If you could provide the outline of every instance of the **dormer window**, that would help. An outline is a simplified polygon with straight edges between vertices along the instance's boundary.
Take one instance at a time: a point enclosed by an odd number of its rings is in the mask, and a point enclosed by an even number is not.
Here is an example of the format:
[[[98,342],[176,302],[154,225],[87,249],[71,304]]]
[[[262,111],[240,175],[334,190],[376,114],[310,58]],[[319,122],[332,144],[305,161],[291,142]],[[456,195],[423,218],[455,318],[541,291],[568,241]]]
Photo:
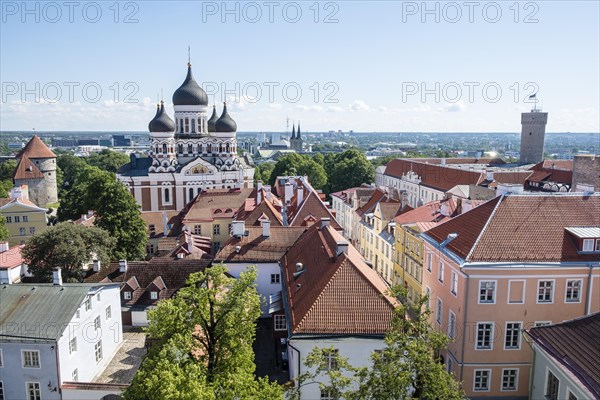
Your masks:
[[[152,291],[151,290],[150,295],[151,300],[157,300],[158,298],[158,292],[154,291]]]
[[[571,235],[575,242],[577,247],[578,252],[583,253],[600,253],[600,228],[596,227],[568,227],[564,229]]]
[[[131,293],[130,291],[127,291],[123,292],[124,301],[125,300],[130,300],[132,296],[131,297]]]
[[[594,251],[594,239],[584,239],[583,242],[583,246],[582,250],[585,252],[589,252]]]

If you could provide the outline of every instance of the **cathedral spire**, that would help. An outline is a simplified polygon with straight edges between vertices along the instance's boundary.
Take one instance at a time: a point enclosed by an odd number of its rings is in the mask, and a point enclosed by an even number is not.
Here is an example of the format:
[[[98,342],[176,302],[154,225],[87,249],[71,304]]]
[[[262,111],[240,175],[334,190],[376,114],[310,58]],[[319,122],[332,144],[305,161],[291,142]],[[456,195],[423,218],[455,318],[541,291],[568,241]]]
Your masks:
[[[301,140],[302,139],[301,137],[300,124],[300,120],[298,123],[298,126],[296,138],[297,139]]]
[[[293,123],[292,133],[291,136],[291,140],[292,140],[296,139],[295,128],[295,123]]]

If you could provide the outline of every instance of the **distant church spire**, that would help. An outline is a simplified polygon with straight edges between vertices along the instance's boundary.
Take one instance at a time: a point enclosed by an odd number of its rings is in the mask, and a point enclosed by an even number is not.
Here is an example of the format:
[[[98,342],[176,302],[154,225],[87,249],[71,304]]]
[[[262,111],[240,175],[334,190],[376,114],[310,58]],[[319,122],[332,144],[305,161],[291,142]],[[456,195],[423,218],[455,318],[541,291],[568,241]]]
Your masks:
[[[294,139],[296,139],[295,128],[295,123],[293,123],[292,133],[291,137],[292,141]]]
[[[298,123],[297,135],[296,136],[297,139],[301,139],[300,123],[300,120]]]

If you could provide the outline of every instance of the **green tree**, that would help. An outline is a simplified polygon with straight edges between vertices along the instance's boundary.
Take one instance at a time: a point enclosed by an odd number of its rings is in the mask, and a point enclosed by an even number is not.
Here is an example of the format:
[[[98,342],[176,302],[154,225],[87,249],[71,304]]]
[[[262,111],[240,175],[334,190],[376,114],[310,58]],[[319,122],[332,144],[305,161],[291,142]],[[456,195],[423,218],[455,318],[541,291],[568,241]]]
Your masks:
[[[52,269],[61,267],[63,279],[68,282],[82,282],[84,274],[82,266],[89,263],[94,257],[102,262],[107,262],[115,244],[115,239],[111,238],[107,232],[102,229],[69,223],[60,223],[43,231],[31,237],[22,250],[22,255],[27,261],[29,269],[36,279],[41,282],[51,281]]]
[[[116,260],[121,259],[135,260],[144,259],[146,252],[145,248],[147,241],[145,225],[140,213],[139,206],[129,191],[121,182],[117,181],[114,174],[96,168],[88,166],[78,173],[73,184],[62,199],[58,214],[59,220],[64,221],[70,219],[76,219],[89,210],[93,210],[96,215],[95,225],[108,231],[110,235],[116,239],[116,244],[110,259]]]
[[[385,156],[377,157],[371,160],[371,162],[375,168],[380,167],[378,166],[386,165],[391,161],[399,157],[395,155],[388,155],[390,156]]]
[[[12,182],[13,175],[17,165],[17,161],[13,159],[10,159],[0,163],[0,180],[8,180]]]
[[[6,220],[4,216],[0,212],[0,241],[5,241],[9,239],[10,234],[6,225]]]
[[[278,385],[269,383],[267,379],[255,379],[255,366],[252,345],[255,335],[255,324],[260,314],[260,300],[255,287],[256,269],[251,269],[241,274],[239,279],[228,277],[224,265],[216,265],[202,272],[190,275],[187,286],[179,291],[177,297],[160,302],[157,308],[149,312],[148,336],[157,341],[150,350],[124,396],[126,400],[193,399],[217,399],[221,400],[248,399],[260,400],[281,398],[282,392]]]
[[[336,155],[331,169],[328,169],[329,175],[330,191],[334,192],[354,187],[359,186],[363,183],[371,183],[374,178],[374,168],[363,153],[357,149],[351,149]]]
[[[270,178],[272,172],[275,166],[275,162],[265,162],[260,164],[255,167],[255,181],[261,180],[264,184],[267,184]]]
[[[123,153],[113,151],[108,149],[104,149],[98,153],[95,153],[86,158],[87,165],[95,166],[103,170],[110,172],[115,172],[123,165],[129,162],[130,159],[129,156]]]
[[[300,155],[296,153],[290,153],[280,158],[275,165],[269,179],[269,184],[274,185],[277,176],[302,176],[306,175],[311,185],[317,189],[322,189],[326,188],[327,182],[327,175],[324,168],[307,155]]]
[[[79,173],[83,171],[87,165],[83,158],[75,156],[71,154],[65,154],[57,156],[57,186],[59,191],[58,195],[61,200],[69,189],[74,183]]]

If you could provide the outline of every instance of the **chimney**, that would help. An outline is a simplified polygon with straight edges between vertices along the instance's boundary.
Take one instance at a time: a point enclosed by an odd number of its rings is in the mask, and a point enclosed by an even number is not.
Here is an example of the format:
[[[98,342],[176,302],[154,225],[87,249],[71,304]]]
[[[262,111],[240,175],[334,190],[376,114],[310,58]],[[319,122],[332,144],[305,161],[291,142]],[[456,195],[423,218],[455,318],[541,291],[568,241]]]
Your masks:
[[[193,237],[190,231],[186,231],[186,236],[188,247],[188,251],[192,252],[192,250],[194,246]]]
[[[88,210],[87,215],[88,218],[92,217],[94,213],[94,211],[92,210]]]
[[[63,283],[62,280],[61,268],[55,268],[53,271],[53,285],[58,286],[62,286]]]
[[[126,272],[127,270],[127,260],[120,260],[119,263],[119,272]]]
[[[296,272],[293,273],[293,278],[296,279],[300,276],[305,272],[305,269],[302,263],[296,263]]]
[[[100,260],[96,259],[94,259],[93,262],[93,270],[94,272],[98,272],[100,270],[101,264]]]
[[[336,257],[343,253],[348,252],[349,244],[346,240],[336,241]]]
[[[288,205],[293,195],[293,186],[288,182],[286,182],[284,188],[284,202]]]
[[[320,229],[323,229],[330,225],[330,218],[321,218]]]
[[[162,212],[163,231],[163,235],[166,237],[168,233],[168,219],[167,212],[165,211]]]
[[[8,251],[10,247],[8,241],[4,241],[6,242],[0,242],[0,253],[2,253]]]
[[[469,211],[473,208],[472,204],[470,200],[465,200],[462,204],[461,214]]]
[[[257,191],[259,191],[263,188],[263,184],[262,180],[258,180],[257,183]]]
[[[265,192],[270,193],[271,193],[271,186],[269,185],[263,185],[263,188]]]
[[[441,160],[440,165],[442,166],[446,166],[446,158],[441,158]]]
[[[447,203],[450,201],[444,201],[440,203],[440,214],[441,214],[445,216],[449,216],[450,214],[450,205]]]
[[[304,196],[304,188],[301,186],[300,185],[297,189],[297,204],[301,204],[303,200]]]
[[[81,217],[82,222],[85,222],[87,219],[87,214],[82,214]]]
[[[494,174],[493,170],[486,170],[486,180],[491,181],[495,180],[494,179]]]
[[[239,254],[241,250],[241,246],[240,245],[236,245],[235,248],[235,252]]]
[[[23,195],[22,188],[20,187],[13,187],[11,190],[9,195],[10,199],[19,199],[24,197]]]
[[[264,221],[262,221],[262,236],[265,237],[270,237],[270,225],[271,225],[270,221],[266,220]]]
[[[257,206],[261,204],[262,200],[262,190],[258,189],[257,191],[256,200],[256,204]]]
[[[245,222],[243,221],[232,221],[232,236],[239,238],[245,235]]]

